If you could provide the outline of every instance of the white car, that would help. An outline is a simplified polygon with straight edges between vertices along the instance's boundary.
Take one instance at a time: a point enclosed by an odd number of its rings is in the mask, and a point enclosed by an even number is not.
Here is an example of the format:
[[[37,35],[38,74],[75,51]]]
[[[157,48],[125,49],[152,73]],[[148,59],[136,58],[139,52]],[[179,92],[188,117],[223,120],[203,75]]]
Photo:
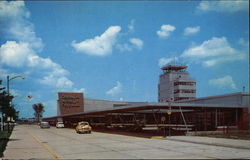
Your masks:
[[[62,122],[57,122],[56,127],[57,128],[64,128],[64,123]]]

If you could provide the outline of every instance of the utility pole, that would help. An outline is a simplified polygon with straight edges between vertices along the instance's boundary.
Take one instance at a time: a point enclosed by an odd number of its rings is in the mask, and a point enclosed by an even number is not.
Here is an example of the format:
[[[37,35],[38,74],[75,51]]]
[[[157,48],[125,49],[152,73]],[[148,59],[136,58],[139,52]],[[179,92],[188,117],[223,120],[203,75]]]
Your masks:
[[[3,131],[3,117],[2,106],[0,106],[1,112],[1,131]]]
[[[7,79],[7,93],[9,96],[9,83],[10,79],[8,74]]]
[[[169,106],[169,110],[167,112],[169,120],[169,128],[168,126],[169,130],[169,136],[171,136],[171,127],[170,129],[171,121],[171,116],[172,112],[171,107],[171,101],[168,101]]]
[[[10,81],[14,79],[19,78],[25,79],[25,77],[20,75],[9,78],[11,77],[8,75],[7,76],[7,95],[9,99],[10,93],[10,89],[9,85]],[[8,126],[8,133],[9,131],[9,121],[7,121],[8,123],[7,122]],[[11,105],[11,101],[9,101],[9,108]],[[2,114],[2,124],[3,122],[3,112]]]
[[[9,82],[12,80],[16,78],[20,78],[25,79],[25,77],[20,75],[16,76],[10,78],[9,74],[7,77],[7,93],[9,96]]]

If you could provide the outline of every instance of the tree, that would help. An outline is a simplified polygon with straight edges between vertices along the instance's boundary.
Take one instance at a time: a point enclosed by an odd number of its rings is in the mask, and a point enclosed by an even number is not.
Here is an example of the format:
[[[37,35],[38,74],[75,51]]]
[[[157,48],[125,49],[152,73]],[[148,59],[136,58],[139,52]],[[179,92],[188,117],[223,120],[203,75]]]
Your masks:
[[[4,114],[5,114],[5,117],[13,117],[13,118],[15,121],[17,117],[17,113],[14,107],[14,105],[11,105],[11,103],[14,97],[6,92],[4,89],[6,88],[3,87],[2,89],[0,86],[0,109],[2,110],[0,110],[2,113],[2,119]],[[0,85],[1,87],[2,80],[0,80]]]
[[[39,104],[33,104],[33,108],[35,112],[34,115],[37,120],[37,122],[39,122],[41,117],[42,117],[44,110],[44,105],[41,103],[37,103]]]
[[[1,87],[2,81],[1,79],[0,82],[0,106],[1,120],[2,123],[0,124],[3,125],[3,122],[7,120],[7,117],[12,117],[13,121],[14,120],[18,119],[18,113],[14,107],[15,106],[11,103],[14,97],[6,92],[5,89],[5,87]],[[9,131],[9,123],[8,125],[8,133]],[[3,126],[1,126],[1,131],[3,128]]]
[[[12,105],[5,111],[6,117],[7,119],[7,117],[11,117],[14,119],[12,120],[17,120],[18,118],[19,111],[16,111],[15,107],[14,109],[14,105]]]

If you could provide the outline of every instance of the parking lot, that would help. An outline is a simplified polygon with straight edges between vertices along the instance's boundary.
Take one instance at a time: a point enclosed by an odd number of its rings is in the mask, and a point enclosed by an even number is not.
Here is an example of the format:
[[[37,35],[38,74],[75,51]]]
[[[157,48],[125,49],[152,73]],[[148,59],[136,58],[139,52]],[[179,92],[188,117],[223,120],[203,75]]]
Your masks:
[[[4,155],[6,159],[29,159],[33,158],[46,159],[157,159],[155,158],[164,159],[191,159],[210,158],[215,159],[219,158],[228,159],[250,158],[250,154],[248,146],[249,141],[243,141],[237,140],[232,141],[246,146],[246,147],[221,145],[210,143],[199,143],[199,137],[193,142],[187,137],[173,137],[164,139],[155,137],[149,138],[144,138],[120,135],[97,132],[93,132],[90,134],[77,134],[74,129],[62,128],[58,129],[54,127],[47,129],[40,129],[39,126],[33,125],[20,125],[15,127],[5,151]],[[218,142],[220,139],[209,138],[206,142]],[[229,139],[227,143],[230,143]]]

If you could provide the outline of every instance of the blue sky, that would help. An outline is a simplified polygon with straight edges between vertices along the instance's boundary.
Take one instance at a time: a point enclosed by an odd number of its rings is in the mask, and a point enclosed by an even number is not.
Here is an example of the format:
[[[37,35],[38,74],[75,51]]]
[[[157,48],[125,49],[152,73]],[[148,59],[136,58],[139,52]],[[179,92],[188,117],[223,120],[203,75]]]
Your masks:
[[[44,116],[56,116],[56,108],[57,92],[63,91],[72,92],[84,92],[85,97],[98,99],[132,101],[157,101],[157,90],[158,78],[161,73],[160,67],[167,64],[184,64],[189,66],[188,70],[190,74],[197,82],[197,97],[201,97],[238,92],[245,86],[245,91],[249,92],[249,1],[139,1],[25,1],[9,1],[0,1],[0,77],[3,81],[3,85],[6,85],[6,76],[22,75],[26,77],[24,80],[17,78],[10,82],[11,93],[16,96],[14,103],[20,112],[20,117],[33,117],[32,104],[41,102],[46,106]],[[31,99],[26,98],[31,95]]]

